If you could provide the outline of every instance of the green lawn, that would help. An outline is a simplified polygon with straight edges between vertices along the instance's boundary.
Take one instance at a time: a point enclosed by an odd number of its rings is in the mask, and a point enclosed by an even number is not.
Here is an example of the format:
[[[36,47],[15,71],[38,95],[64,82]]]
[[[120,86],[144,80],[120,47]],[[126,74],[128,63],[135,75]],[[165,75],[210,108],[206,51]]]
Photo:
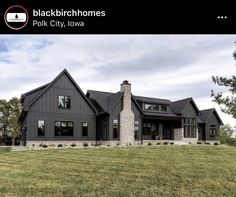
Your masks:
[[[231,147],[202,145],[174,146],[147,147],[111,148],[93,148],[71,149],[43,150],[10,152],[0,151],[0,196],[106,196],[192,196],[236,196],[236,147]]]

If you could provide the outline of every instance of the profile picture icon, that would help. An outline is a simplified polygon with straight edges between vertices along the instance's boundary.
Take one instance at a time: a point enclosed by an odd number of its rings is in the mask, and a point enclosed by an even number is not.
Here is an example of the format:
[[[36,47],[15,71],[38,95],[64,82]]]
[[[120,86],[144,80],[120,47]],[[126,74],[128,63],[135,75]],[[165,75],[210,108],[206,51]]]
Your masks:
[[[23,28],[27,25],[29,17],[27,10],[23,7],[19,5],[14,5],[10,7],[9,7],[6,11],[4,15],[4,20],[7,26],[12,29],[15,30],[19,30]]]

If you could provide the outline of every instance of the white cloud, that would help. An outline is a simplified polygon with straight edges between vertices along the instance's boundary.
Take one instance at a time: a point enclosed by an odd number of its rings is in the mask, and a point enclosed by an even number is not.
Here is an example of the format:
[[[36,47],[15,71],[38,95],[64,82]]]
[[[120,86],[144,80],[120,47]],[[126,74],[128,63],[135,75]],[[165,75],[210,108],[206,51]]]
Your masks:
[[[224,122],[235,123],[235,121],[227,115],[221,113],[218,106],[211,102],[210,93],[211,89],[222,90],[211,82],[211,75],[230,76],[235,72],[235,65],[232,54],[235,49],[234,43],[236,39],[236,36],[212,35],[182,35],[180,36],[174,35],[87,35],[53,36],[46,35],[44,36],[0,36],[0,98],[9,98],[13,96],[19,96],[23,93],[44,84],[49,82],[66,67],[85,93],[90,88],[91,89],[117,92],[120,84],[125,79],[130,80],[132,84],[133,94],[151,96],[173,100],[181,99],[192,95],[200,109],[212,107],[216,107]]]

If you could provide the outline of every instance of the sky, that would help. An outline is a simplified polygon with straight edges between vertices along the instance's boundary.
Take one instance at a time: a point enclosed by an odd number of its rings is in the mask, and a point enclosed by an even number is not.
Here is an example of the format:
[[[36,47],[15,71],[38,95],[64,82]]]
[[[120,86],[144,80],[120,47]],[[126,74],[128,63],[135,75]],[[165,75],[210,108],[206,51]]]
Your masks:
[[[213,102],[210,96],[212,89],[225,95],[229,95],[228,89],[223,87],[219,87],[212,82],[212,76],[223,76],[228,77],[235,75],[236,67],[232,54],[235,50],[236,35],[59,35],[21,35],[15,36],[8,35],[4,36],[0,36],[0,99],[9,99],[14,96],[20,97],[24,93],[52,81],[65,67],[75,80],[82,90],[86,93],[88,89],[113,92],[119,91],[121,82],[128,79],[132,86],[132,93],[136,95],[161,98],[175,101],[189,97],[193,98],[200,110],[215,107],[224,123],[228,123],[235,127],[236,121],[229,115],[221,112],[219,106]]]

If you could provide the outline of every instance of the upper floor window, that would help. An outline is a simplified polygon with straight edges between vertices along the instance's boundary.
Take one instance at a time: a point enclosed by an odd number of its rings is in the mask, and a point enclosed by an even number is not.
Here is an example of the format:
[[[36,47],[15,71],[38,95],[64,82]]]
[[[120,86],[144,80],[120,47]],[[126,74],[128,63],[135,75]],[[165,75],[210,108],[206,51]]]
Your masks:
[[[154,104],[153,106],[153,110],[156,111],[160,111],[160,105],[158,104]]]
[[[58,107],[64,109],[70,109],[71,105],[71,101],[70,96],[58,96]]]
[[[44,136],[45,134],[45,124],[44,120],[38,120],[38,136]]]
[[[152,105],[150,104],[145,103],[144,106],[144,110],[151,110]]]
[[[161,111],[167,111],[167,106],[165,105],[161,105]]]

